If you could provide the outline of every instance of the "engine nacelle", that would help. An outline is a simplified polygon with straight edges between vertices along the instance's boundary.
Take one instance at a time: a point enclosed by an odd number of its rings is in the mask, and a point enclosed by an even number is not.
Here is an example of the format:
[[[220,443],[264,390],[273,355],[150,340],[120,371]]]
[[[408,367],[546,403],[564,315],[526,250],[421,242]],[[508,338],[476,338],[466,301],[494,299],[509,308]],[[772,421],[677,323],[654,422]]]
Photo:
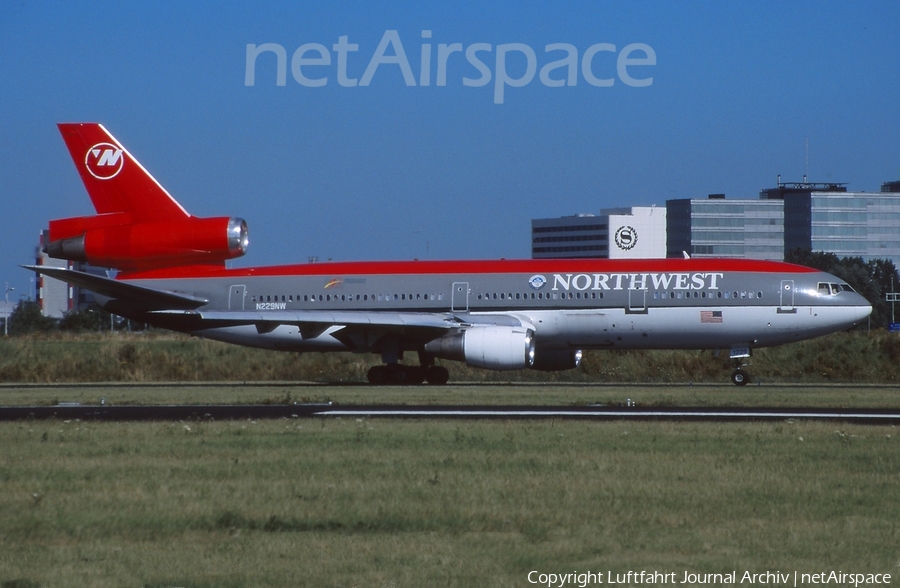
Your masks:
[[[539,348],[535,351],[534,362],[530,367],[535,370],[544,371],[559,371],[577,368],[581,364],[582,354],[582,350],[560,349],[555,349],[543,350]]]
[[[471,366],[495,370],[507,370],[522,369],[530,366],[534,359],[533,331],[524,327],[514,327],[498,326],[496,327],[473,327],[443,336],[426,344],[425,351],[433,356],[445,359],[462,361]]]
[[[247,225],[243,219],[226,217],[206,218],[191,217],[177,221],[102,225],[97,219],[103,219],[103,215],[81,219],[61,219],[50,223],[50,241],[44,248],[50,257],[75,261],[86,261],[92,265],[123,270],[141,270],[201,264],[217,264],[245,254],[249,243]]]

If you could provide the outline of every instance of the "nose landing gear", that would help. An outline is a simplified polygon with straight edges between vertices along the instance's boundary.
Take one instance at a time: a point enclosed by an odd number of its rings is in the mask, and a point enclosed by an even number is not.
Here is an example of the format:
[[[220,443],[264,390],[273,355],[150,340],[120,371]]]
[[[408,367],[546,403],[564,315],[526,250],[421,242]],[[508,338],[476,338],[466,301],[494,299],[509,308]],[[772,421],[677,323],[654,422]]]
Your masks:
[[[750,379],[749,375],[742,368],[738,368],[734,370],[731,376],[732,381],[735,385],[739,386],[743,386],[747,384]]]
[[[751,357],[751,348],[735,348],[730,350],[730,356],[735,367],[731,377],[732,382],[738,386],[745,386],[750,380],[750,375],[743,369],[749,365],[749,361],[745,363],[741,360],[747,359]]]

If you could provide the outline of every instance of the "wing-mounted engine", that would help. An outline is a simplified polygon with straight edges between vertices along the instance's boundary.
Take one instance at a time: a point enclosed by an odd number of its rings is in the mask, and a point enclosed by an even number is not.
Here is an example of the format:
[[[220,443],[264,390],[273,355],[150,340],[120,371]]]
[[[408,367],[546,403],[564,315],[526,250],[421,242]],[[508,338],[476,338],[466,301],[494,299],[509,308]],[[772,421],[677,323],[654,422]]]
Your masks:
[[[54,220],[50,222],[49,239],[44,249],[50,257],[75,261],[85,261],[95,266],[113,268],[126,271],[190,265],[216,265],[245,254],[249,243],[247,224],[243,219],[226,217],[206,218],[191,217],[166,222],[130,222],[130,214],[112,214]]]
[[[530,329],[523,327],[495,326],[475,326],[452,333],[431,341],[425,345],[425,351],[433,356],[451,360],[462,361],[471,366],[495,370],[512,370],[530,367],[534,360],[534,350],[533,333]]]

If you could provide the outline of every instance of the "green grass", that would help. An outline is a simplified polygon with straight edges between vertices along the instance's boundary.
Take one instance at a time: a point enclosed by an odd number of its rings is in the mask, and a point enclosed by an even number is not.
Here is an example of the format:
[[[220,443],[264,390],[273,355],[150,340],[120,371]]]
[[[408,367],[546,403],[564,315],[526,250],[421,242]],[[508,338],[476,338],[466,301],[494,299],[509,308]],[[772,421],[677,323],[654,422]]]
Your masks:
[[[76,402],[87,405],[106,403],[110,405],[227,404],[255,404],[332,403],[344,405],[387,404],[412,405],[549,405],[572,406],[600,405],[625,406],[630,402],[640,406],[772,407],[899,408],[900,398],[897,388],[891,385],[807,384],[765,384],[736,387],[730,383],[685,385],[658,384],[526,383],[483,384],[453,384],[445,386],[373,386],[362,384],[326,384],[283,382],[250,383],[137,384],[131,383],[81,384],[0,384],[0,406],[49,406],[64,402]]]
[[[894,428],[800,422],[731,424],[445,421],[338,419],[127,424],[45,421],[0,423],[0,582],[52,586],[525,586],[528,571],[642,570],[719,572],[772,570],[895,572],[900,555],[900,506],[896,490],[900,474],[900,449]]]
[[[71,335],[61,334],[0,338],[0,382],[15,383],[106,382],[308,381],[319,382],[364,382],[366,371],[380,359],[372,354],[303,354],[260,350],[165,333]],[[900,336],[882,331],[865,332],[853,331],[784,346],[755,350],[750,371],[756,378],[768,383],[900,383]],[[713,351],[587,351],[580,369],[549,373],[526,370],[499,372],[470,368],[455,362],[445,362],[453,382],[470,382],[661,383],[727,383],[733,366],[725,353],[715,356]],[[407,361],[414,364],[414,354],[408,354]]]

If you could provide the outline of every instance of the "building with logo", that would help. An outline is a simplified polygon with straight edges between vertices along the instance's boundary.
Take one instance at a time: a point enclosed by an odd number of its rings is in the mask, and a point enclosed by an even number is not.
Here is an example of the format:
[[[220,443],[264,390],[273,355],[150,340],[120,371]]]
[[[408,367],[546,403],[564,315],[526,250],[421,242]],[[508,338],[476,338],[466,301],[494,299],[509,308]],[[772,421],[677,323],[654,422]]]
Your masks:
[[[563,258],[664,258],[666,254],[666,209],[660,206],[602,209],[599,215],[585,214],[564,217],[532,220],[532,259]]]
[[[685,252],[694,257],[718,257],[775,260],[782,260],[784,256],[785,224],[783,203],[774,200],[752,199],[726,199],[724,194],[710,194],[707,199],[675,199],[667,201],[667,256],[680,258]]]

